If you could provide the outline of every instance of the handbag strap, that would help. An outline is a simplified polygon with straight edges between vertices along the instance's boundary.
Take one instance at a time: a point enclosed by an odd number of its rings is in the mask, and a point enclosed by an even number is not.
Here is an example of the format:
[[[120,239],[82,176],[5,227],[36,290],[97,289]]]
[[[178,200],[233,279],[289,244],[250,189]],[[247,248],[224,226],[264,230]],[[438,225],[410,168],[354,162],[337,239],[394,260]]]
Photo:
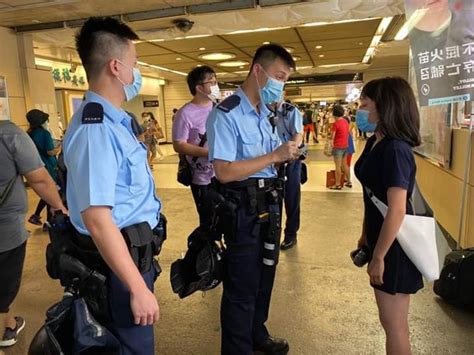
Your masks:
[[[387,214],[388,208],[382,201],[378,199],[372,191],[372,190],[367,187],[364,187],[365,190],[367,194],[373,203],[377,208],[383,216],[385,218]]]
[[[371,200],[380,212],[384,217],[385,218],[388,211],[388,208],[386,204],[376,197],[372,190],[367,187],[364,187],[365,190],[367,194]],[[411,196],[408,201],[412,206],[414,216],[415,215],[416,215],[415,211],[415,207]]]

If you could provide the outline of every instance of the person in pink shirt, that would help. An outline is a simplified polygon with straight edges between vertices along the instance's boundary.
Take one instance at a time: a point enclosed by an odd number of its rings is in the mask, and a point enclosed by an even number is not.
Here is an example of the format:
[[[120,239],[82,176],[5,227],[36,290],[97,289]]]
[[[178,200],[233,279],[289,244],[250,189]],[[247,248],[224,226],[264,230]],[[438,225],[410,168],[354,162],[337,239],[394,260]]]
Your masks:
[[[212,165],[208,159],[208,151],[206,135],[206,122],[209,114],[214,104],[219,97],[219,88],[214,70],[207,66],[202,66],[194,69],[188,74],[187,79],[188,86],[193,99],[178,110],[175,114],[172,129],[173,148],[177,153],[185,155],[192,168],[193,176],[191,185],[191,189],[199,216],[200,226],[209,221],[211,217],[211,211],[206,201],[206,197],[211,180],[214,176],[214,171]]]
[[[333,115],[335,119],[332,129],[333,151],[333,156],[335,164],[335,168],[336,184],[330,187],[331,190],[341,190],[344,184],[344,176],[346,181],[345,186],[351,188],[352,186],[349,168],[347,164],[346,158],[348,150],[349,132],[349,124],[345,118],[344,120],[344,108],[340,105],[335,105],[333,108]]]

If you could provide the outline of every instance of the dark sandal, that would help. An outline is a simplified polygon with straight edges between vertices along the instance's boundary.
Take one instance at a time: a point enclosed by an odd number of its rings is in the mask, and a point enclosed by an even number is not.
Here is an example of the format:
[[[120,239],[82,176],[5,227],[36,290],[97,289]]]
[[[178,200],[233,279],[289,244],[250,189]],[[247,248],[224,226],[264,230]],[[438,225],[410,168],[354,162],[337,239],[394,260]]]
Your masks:
[[[335,185],[328,188],[331,190],[341,190],[342,188],[343,187],[339,185]]]
[[[346,184],[345,182],[345,186],[349,188],[352,188],[352,183],[351,182],[347,182]]]

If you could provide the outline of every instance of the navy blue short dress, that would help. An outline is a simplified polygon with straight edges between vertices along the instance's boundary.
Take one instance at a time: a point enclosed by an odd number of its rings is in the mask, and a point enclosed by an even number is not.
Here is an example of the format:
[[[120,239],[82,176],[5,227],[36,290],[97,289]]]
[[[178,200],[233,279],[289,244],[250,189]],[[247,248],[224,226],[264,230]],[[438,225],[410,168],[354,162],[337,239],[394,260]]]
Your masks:
[[[374,146],[376,138],[374,134],[367,142],[365,149],[355,165],[355,174],[364,187],[368,187],[375,195],[379,199],[387,205],[387,190],[391,187],[400,187],[407,190],[407,197],[411,196],[415,184],[416,166],[411,146],[407,142],[387,137],[383,138],[378,144]],[[385,256],[385,269],[383,277],[384,283],[380,286],[372,285],[372,287],[391,294],[401,293],[412,294],[423,288],[423,282],[421,274],[401,248],[396,239]],[[369,249],[373,252],[377,243],[384,219],[382,215],[370,199],[364,188],[364,204],[367,239]],[[413,214],[412,209],[407,199],[407,214]]]

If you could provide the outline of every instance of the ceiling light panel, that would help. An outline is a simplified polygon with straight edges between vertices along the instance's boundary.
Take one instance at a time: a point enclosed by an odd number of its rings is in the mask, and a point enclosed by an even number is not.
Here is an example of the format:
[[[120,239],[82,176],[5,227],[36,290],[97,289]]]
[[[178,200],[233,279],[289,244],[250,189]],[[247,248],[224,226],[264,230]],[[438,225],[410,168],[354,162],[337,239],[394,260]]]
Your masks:
[[[409,30],[408,24],[406,21],[395,36],[394,39],[397,41],[403,40],[408,36]]]
[[[219,61],[231,59],[235,58],[236,56],[235,54],[227,52],[217,52],[215,53],[208,53],[199,55],[199,59],[200,58],[204,60],[215,61]]]
[[[249,62],[247,61],[228,61],[224,62],[218,63],[219,66],[224,67],[239,67],[249,65]]]
[[[388,28],[393,18],[394,17],[386,17],[381,20],[373,37],[371,41],[371,43],[365,54],[363,58],[362,63],[366,64],[369,63],[375,52],[376,48],[378,45],[385,32]]]

